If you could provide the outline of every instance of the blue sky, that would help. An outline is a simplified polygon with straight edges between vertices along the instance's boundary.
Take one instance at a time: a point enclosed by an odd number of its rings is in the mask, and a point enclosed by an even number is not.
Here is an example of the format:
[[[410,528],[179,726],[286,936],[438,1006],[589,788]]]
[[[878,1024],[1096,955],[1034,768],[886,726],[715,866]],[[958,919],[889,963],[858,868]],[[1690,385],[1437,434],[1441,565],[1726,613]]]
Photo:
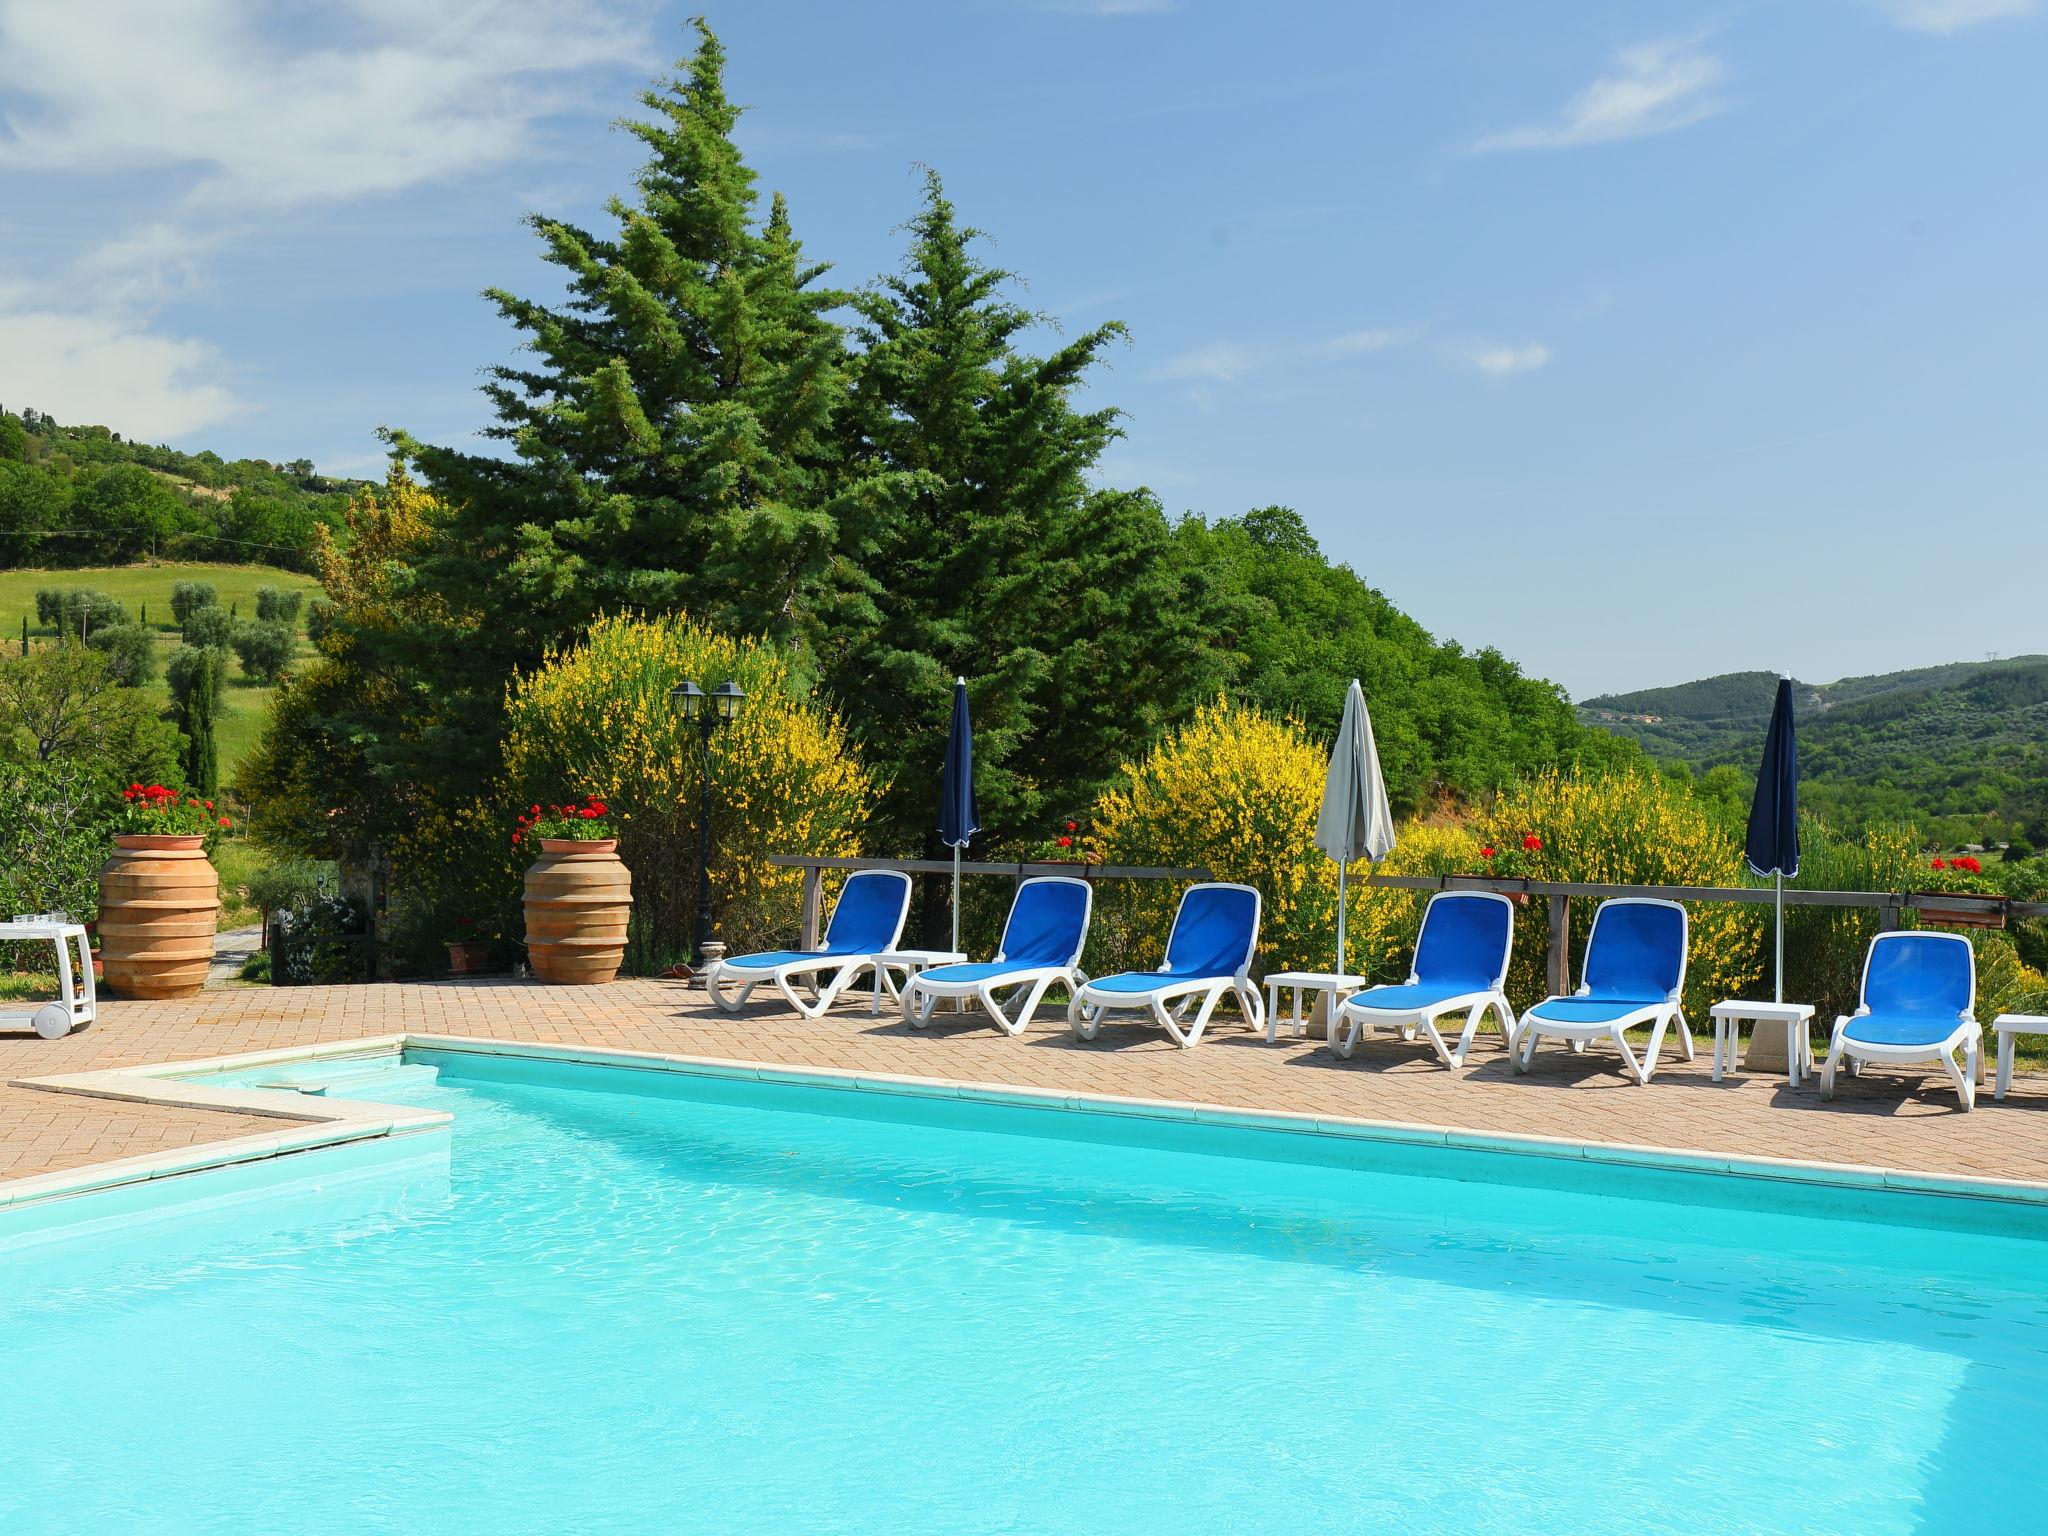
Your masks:
[[[744,143],[765,184],[787,192],[806,246],[852,284],[892,267],[927,163],[1040,308],[1067,331],[1119,317],[1133,332],[1093,391],[1130,415],[1106,479],[1152,486],[1173,513],[1293,504],[1326,545],[1439,634],[1498,647],[1580,695],[1760,666],[1815,679],[2048,647],[2048,428],[2044,428],[2048,7],[2039,0],[1824,0],[1715,7],[1650,3],[1224,4],[1217,0],[928,0],[928,4],[752,0],[709,13],[728,45]],[[457,441],[486,420],[478,373],[510,345],[478,289],[548,290],[522,211],[593,220],[636,159],[611,122],[684,45],[685,8],[575,0],[363,0],[264,6],[217,0],[0,0],[0,400],[157,439],[374,475],[379,424]]]

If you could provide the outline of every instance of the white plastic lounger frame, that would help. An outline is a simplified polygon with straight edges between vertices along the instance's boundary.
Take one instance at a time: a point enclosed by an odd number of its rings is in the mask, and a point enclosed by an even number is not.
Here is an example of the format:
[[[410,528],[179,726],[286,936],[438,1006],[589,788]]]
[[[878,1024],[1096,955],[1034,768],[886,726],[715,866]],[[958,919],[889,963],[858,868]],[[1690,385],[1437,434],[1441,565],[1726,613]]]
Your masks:
[[[1225,995],[1234,995],[1247,1022],[1256,1030],[1264,1027],[1264,1001],[1250,979],[1249,969],[1256,952],[1263,900],[1255,887],[1231,882],[1203,882],[1187,887],[1175,916],[1174,931],[1178,931],[1189,900],[1199,892],[1217,890],[1246,892],[1252,897],[1252,920],[1240,955],[1232,955],[1233,971],[1202,974],[1173,973],[1174,933],[1169,934],[1166,958],[1158,969],[1158,984],[1134,990],[1113,986],[1121,979],[1115,975],[1084,983],[1073,992],[1067,1018],[1074,1035],[1085,1042],[1096,1039],[1104,1016],[1110,1009],[1145,1009],[1181,1049],[1197,1046],[1215,1007]],[[1134,979],[1151,973],[1122,973]]]
[[[1504,893],[1481,891],[1434,893],[1426,906],[1421,931],[1426,933],[1431,910],[1446,897],[1462,900],[1481,899],[1495,901],[1507,908],[1509,919],[1498,965],[1489,990],[1480,990],[1449,996],[1415,1008],[1384,1008],[1371,1005],[1372,991],[1355,995],[1328,1015],[1326,1041],[1338,1056],[1350,1058],[1362,1036],[1381,1026],[1398,1028],[1403,1039],[1412,1039],[1416,1029],[1423,1031],[1443,1065],[1454,1069],[1461,1066],[1482,1020],[1490,1009],[1495,1011],[1506,1048],[1512,1054],[1518,1039],[1517,1020],[1503,990],[1512,952],[1514,904]],[[1467,1015],[1455,1047],[1448,1046],[1438,1027],[1438,1018],[1462,1011]],[[1422,984],[1422,979],[1412,968],[1404,985],[1411,988]]]
[[[1513,1058],[1516,1073],[1529,1072],[1537,1040],[1546,1035],[1568,1042],[1573,1052],[1581,1052],[1588,1042],[1604,1039],[1614,1042],[1636,1084],[1646,1086],[1655,1069],[1667,1029],[1676,1025],[1685,1061],[1694,1060],[1694,1044],[1681,1007],[1687,956],[1681,952],[1675,981],[1664,997],[1625,1008],[1618,999],[1610,1017],[1582,1022],[1544,1016],[1543,1010],[1552,1003],[1601,1002],[1590,985],[1583,984],[1569,997],[1551,997],[1523,1012],[1519,1028],[1519,1049]],[[1689,951],[1689,922],[1683,905],[1662,898],[1624,897],[1602,901],[1588,936],[1587,965],[1588,975],[1603,918],[1613,909],[1648,906],[1671,908],[1679,914],[1681,942]],[[1645,1056],[1639,1060],[1625,1037],[1625,1030],[1645,1024],[1653,1026]]]
[[[714,962],[705,971],[706,991],[721,1012],[740,1013],[756,985],[771,983],[798,1014],[807,1019],[820,1018],[861,971],[875,968],[875,956],[895,950],[908,917],[911,877],[906,872],[863,870],[850,879],[890,879],[901,883],[902,896],[894,927],[886,944],[857,952],[830,950],[831,932],[828,925],[826,949],[814,952],[775,952]],[[791,985],[792,977],[808,976],[811,1000],[807,1003]],[[738,984],[737,995],[728,999],[723,988],[727,982]],[[831,974],[820,987],[817,977],[828,970]],[[884,984],[878,973],[875,986]],[[755,959],[770,963],[748,964]],[[835,906],[834,925],[839,916]]]
[[[992,1021],[1011,1037],[1023,1035],[1048,989],[1056,983],[1064,984],[1070,993],[1088,979],[1077,963],[1085,946],[1092,909],[1093,888],[1086,880],[1063,876],[1039,876],[1020,882],[1012,907],[1013,917],[1029,886],[1045,884],[1079,885],[1083,893],[1082,919],[1076,945],[1062,964],[1006,967],[1002,972],[963,981],[947,980],[943,972],[950,970],[989,970],[994,966],[1006,966],[1007,956],[999,951],[990,966],[941,967],[938,974],[921,973],[911,978],[903,993],[903,1018],[914,1029],[928,1024],[940,998],[977,998]],[[1018,988],[1027,988],[1014,1017],[1005,1011],[996,994],[1007,991],[1014,997]]]
[[[1867,952],[1857,1013],[1836,1019],[1829,1052],[1819,1080],[1822,1098],[1833,1098],[1837,1065],[1846,1057],[1852,1075],[1860,1076],[1864,1061],[1895,1065],[1938,1063],[1957,1091],[1965,1113],[1973,1109],[1982,1056],[1982,1026],[1974,1016],[1975,998],[1974,947],[1965,935],[1911,930],[1877,934]],[[1945,1037],[1902,1043],[1885,1043],[1851,1038],[1850,1031],[1855,1022],[1872,1014],[1867,994],[1871,966],[1881,944],[1906,939],[1960,944],[1969,962],[1969,1005],[1958,1013],[1953,1029]],[[1960,1065],[1954,1057],[1959,1048],[1964,1054]]]

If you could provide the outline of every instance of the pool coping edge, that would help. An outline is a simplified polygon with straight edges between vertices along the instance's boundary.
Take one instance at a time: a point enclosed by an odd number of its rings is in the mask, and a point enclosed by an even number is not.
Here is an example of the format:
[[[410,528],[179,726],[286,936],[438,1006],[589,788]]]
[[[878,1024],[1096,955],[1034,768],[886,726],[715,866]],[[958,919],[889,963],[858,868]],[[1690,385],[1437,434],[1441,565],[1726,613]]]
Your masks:
[[[292,1129],[241,1136],[0,1182],[0,1209],[378,1137],[446,1130],[453,1118],[443,1111],[266,1089],[222,1088],[188,1081],[206,1072],[351,1056],[378,1056],[414,1048],[926,1098],[941,1098],[1374,1142],[1542,1157],[1810,1185],[1874,1189],[2029,1206],[2048,1206],[2048,1182],[1920,1171],[1620,1142],[1588,1142],[1511,1132],[1487,1132],[1435,1124],[1247,1109],[1235,1106],[824,1067],[792,1067],[745,1060],[550,1042],[518,1042],[469,1036],[406,1032],[178,1061],[12,1080],[10,1086],[166,1106],[262,1116],[292,1122]]]

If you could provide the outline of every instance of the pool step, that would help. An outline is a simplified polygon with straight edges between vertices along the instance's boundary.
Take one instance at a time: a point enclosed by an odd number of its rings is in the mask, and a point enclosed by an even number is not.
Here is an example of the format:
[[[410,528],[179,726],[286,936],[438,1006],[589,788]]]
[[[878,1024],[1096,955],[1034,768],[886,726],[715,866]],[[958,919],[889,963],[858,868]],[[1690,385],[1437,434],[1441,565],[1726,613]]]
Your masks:
[[[295,1067],[257,1085],[266,1088],[287,1089],[311,1095],[375,1099],[437,1085],[439,1067],[422,1064],[372,1064],[355,1060],[318,1068]]]

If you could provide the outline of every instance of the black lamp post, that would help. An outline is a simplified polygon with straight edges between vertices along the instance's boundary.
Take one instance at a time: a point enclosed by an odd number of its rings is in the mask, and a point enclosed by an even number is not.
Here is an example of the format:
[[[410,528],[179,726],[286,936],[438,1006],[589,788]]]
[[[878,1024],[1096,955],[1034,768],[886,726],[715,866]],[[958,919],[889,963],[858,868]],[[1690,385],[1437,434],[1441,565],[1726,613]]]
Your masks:
[[[712,733],[718,726],[736,717],[747,695],[735,681],[726,680],[706,695],[693,680],[686,679],[671,690],[670,701],[687,720],[697,723],[704,761],[700,790],[698,852],[698,883],[695,922],[694,962],[699,967],[703,966],[705,949],[711,939],[709,863],[711,854],[711,767],[709,750]]]

